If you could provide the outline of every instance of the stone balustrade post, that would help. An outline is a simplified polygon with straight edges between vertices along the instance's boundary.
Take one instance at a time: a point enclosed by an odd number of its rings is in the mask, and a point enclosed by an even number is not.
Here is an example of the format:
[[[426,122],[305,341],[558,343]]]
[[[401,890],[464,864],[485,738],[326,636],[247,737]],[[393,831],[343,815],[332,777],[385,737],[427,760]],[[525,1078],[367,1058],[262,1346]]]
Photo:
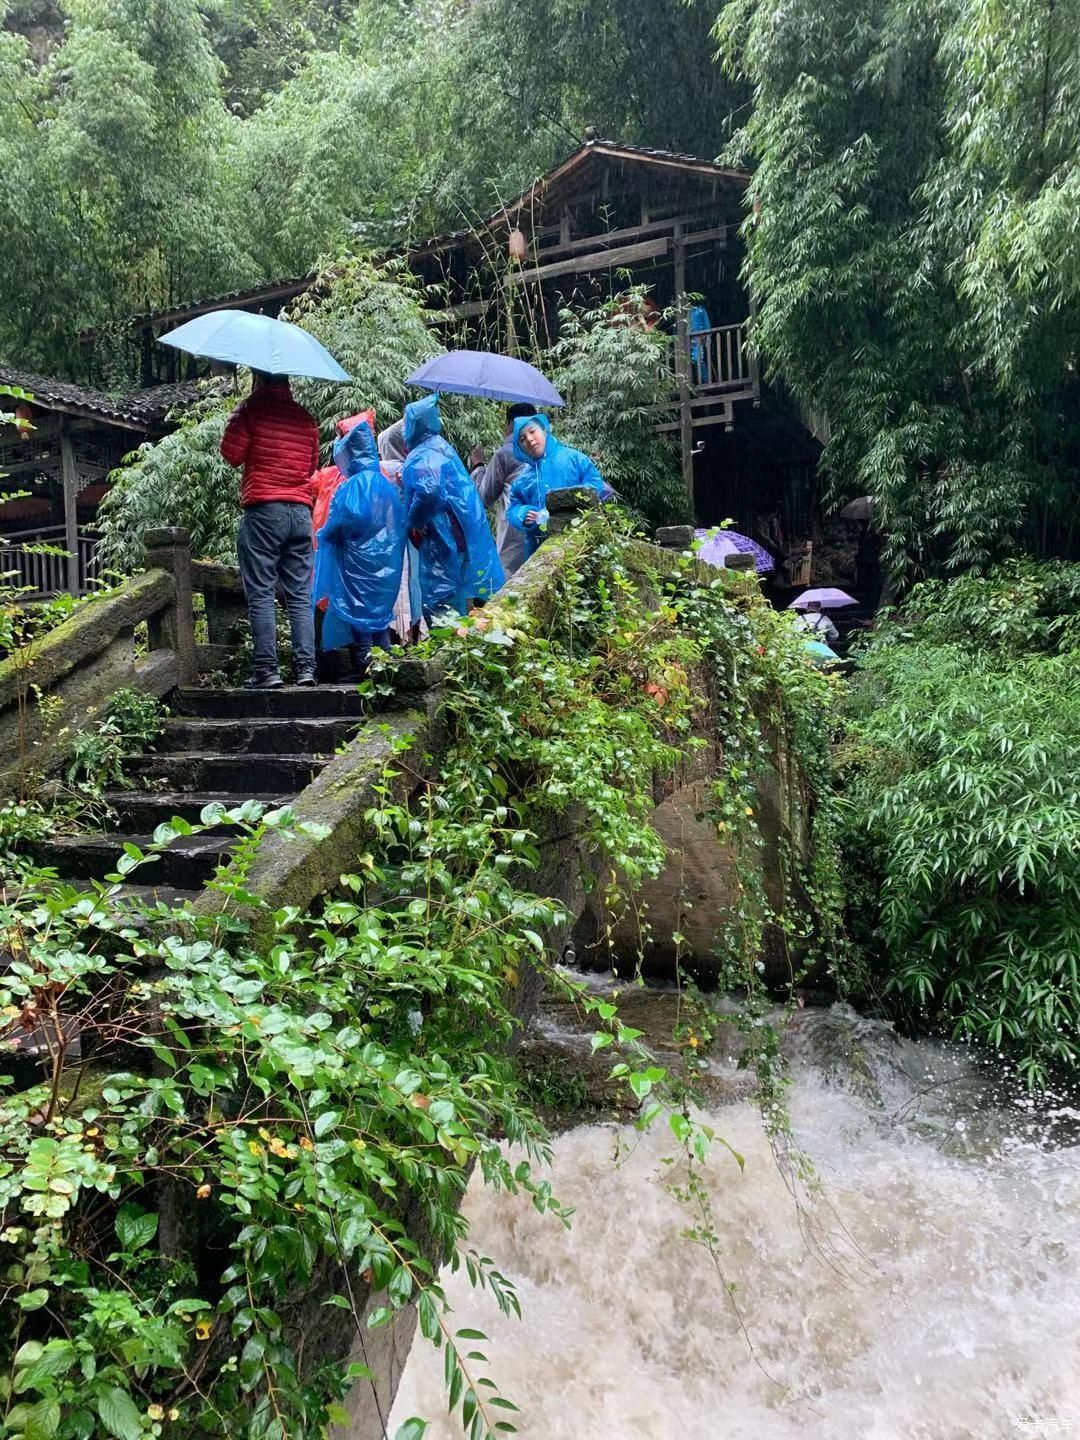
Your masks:
[[[756,571],[755,555],[748,553],[734,553],[726,556],[724,560],[724,568],[732,570],[745,571]]]
[[[165,570],[174,577],[175,595],[171,605],[149,620],[150,649],[171,649],[176,653],[179,685],[186,686],[196,685],[198,678],[196,662],[190,536],[189,530],[179,527],[162,527],[149,530],[143,535],[148,567]]]
[[[655,542],[659,547],[676,552],[683,552],[691,547],[694,537],[694,528],[689,525],[677,525],[658,528],[655,533]]]
[[[563,533],[577,515],[598,507],[601,502],[599,494],[592,486],[577,486],[550,490],[545,501],[549,516],[547,528],[548,534],[552,536]]]

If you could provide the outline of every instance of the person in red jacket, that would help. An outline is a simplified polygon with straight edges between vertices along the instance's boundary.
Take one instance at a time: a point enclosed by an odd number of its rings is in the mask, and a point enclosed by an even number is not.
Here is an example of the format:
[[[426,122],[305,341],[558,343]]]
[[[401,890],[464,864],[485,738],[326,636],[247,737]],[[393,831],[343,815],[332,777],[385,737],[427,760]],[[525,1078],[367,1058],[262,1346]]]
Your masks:
[[[317,421],[292,398],[287,378],[255,372],[253,394],[232,413],[221,443],[221,454],[230,465],[243,468],[240,502],[243,510],[237,541],[238,560],[248,608],[253,644],[253,670],[249,688],[277,688],[283,684],[279,671],[275,629],[275,595],[280,586],[289,618],[297,685],[315,685],[315,637],[311,603],[313,474],[318,465],[319,441]]]

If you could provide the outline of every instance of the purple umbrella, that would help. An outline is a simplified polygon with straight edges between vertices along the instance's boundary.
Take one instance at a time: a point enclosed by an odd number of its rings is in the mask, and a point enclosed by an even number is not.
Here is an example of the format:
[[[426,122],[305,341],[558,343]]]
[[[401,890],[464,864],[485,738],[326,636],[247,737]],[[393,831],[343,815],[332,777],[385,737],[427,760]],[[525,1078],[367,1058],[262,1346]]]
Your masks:
[[[818,602],[823,610],[836,609],[859,604],[858,600],[838,588],[825,587],[807,590],[792,602],[789,608],[804,610],[813,602]]]
[[[513,357],[483,351],[457,350],[437,356],[420,367],[408,377],[407,383],[431,390],[477,396],[488,399],[531,404],[547,407],[560,407],[565,403],[561,395],[539,370],[526,362]]]
[[[706,529],[696,529],[694,533],[696,539],[705,540],[698,552],[696,558],[723,569],[726,557],[734,553],[753,554],[755,561],[755,568],[758,573],[767,573],[775,570],[776,562],[766,549],[746,535],[729,530],[713,531]]]

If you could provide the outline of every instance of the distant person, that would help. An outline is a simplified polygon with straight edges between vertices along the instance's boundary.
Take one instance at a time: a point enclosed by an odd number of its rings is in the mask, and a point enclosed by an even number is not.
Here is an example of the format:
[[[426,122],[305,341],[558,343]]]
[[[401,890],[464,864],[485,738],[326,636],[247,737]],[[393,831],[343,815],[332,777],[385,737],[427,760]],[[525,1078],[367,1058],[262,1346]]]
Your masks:
[[[401,593],[395,610],[395,625],[402,643],[408,638],[415,644],[419,641],[422,621],[422,599],[419,575],[419,553],[411,539],[407,539],[406,555]],[[378,434],[378,449],[383,473],[403,490],[403,470],[407,452],[404,436],[404,416]]]
[[[464,615],[474,601],[487,599],[503,584],[504,575],[480,496],[459,456],[443,435],[436,394],[407,406],[404,419],[404,435],[408,452],[402,469],[410,535],[419,552],[419,569],[424,616],[430,626],[437,614],[453,611]]]
[[[562,444],[551,432],[550,422],[545,416],[534,414],[514,420],[513,450],[522,467],[511,487],[508,522],[523,534],[526,558],[534,552],[544,537],[548,516],[546,501],[551,490],[584,486],[595,489],[603,500],[614,498],[614,492],[604,481],[594,462],[583,452]]]
[[[253,371],[253,393],[232,413],[221,442],[221,454],[229,464],[243,469],[240,501],[243,512],[237,539],[238,558],[252,632],[253,666],[248,688],[277,688],[283,684],[279,669],[275,629],[275,596],[280,586],[289,619],[296,683],[305,687],[315,685],[315,644],[311,597],[313,543],[311,515],[313,502],[312,476],[319,463],[319,435],[315,419],[292,398],[288,378]]]
[[[882,573],[881,556],[883,545],[883,538],[867,524],[863,528],[858,543],[855,556],[855,579],[856,587],[873,605],[881,592],[883,578]]]
[[[319,530],[314,583],[315,603],[327,602],[321,631],[325,649],[351,647],[355,674],[346,678],[359,681],[367,674],[372,648],[391,649],[389,629],[400,590],[406,543],[404,502],[401,489],[382,473],[373,426],[363,417],[334,444],[334,461],[343,478],[333,492],[325,525]]]
[[[469,461],[472,477],[485,507],[498,504],[496,544],[505,575],[509,577],[521,567],[525,558],[525,544],[522,532],[511,525],[507,517],[511,484],[522,469],[522,461],[514,454],[513,437],[515,420],[535,414],[533,405],[516,403],[507,407],[504,442],[485,465],[483,448],[477,447],[470,453]]]
[[[822,609],[820,601],[808,601],[805,611],[799,613],[796,618],[796,624],[802,629],[819,639],[826,641],[839,639],[839,631],[831,619]]]

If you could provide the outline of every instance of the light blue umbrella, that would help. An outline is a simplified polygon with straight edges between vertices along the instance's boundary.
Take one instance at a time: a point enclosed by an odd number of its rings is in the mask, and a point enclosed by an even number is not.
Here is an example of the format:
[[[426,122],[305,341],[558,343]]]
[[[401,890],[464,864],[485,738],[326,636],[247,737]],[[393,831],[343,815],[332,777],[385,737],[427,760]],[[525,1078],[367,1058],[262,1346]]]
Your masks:
[[[813,662],[819,669],[834,663],[839,663],[839,657],[828,645],[821,641],[808,638],[803,643]]]
[[[313,336],[296,325],[264,315],[236,310],[220,310],[192,319],[161,338],[161,343],[197,356],[249,367],[272,375],[295,376],[342,382],[350,376]]]
[[[561,407],[565,402],[555,387],[533,366],[517,358],[484,351],[456,350],[437,356],[420,367],[408,377],[407,383],[430,390],[477,396],[488,399],[531,404],[547,407]]]

